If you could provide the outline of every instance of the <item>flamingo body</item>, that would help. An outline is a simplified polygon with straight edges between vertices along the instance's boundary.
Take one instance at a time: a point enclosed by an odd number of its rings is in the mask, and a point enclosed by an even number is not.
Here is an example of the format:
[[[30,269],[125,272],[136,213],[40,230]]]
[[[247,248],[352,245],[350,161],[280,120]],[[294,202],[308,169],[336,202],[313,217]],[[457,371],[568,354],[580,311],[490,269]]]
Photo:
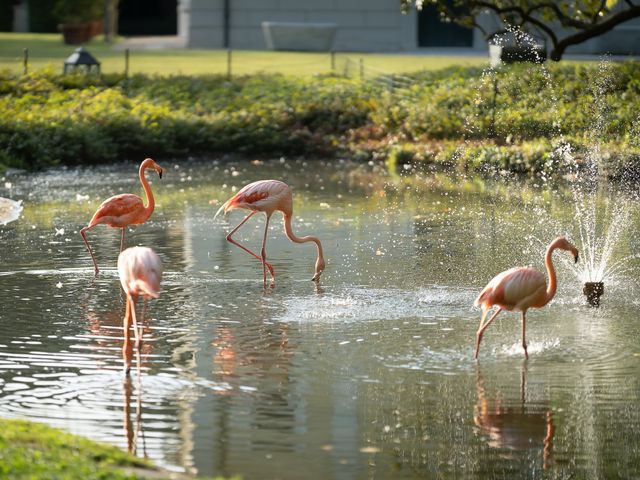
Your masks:
[[[286,236],[293,242],[298,243],[315,242],[317,249],[317,258],[315,266],[315,274],[312,280],[318,281],[325,267],[322,245],[319,239],[313,236],[298,237],[292,232],[291,222],[293,211],[292,189],[284,182],[277,180],[261,180],[249,184],[240,189],[236,194],[221,206],[216,215],[223,211],[226,213],[234,209],[242,209],[251,210],[250,214],[227,235],[227,240],[253,256],[263,264],[263,284],[266,288],[266,275],[267,269],[275,282],[275,272],[271,264],[266,261],[266,240],[270,218],[275,211],[282,211],[284,218],[284,228]],[[264,212],[266,219],[262,247],[260,256],[253,252],[233,239],[233,234],[250,218],[257,212]]]
[[[290,187],[282,181],[276,180],[261,180],[249,184],[245,186],[240,190],[219,209],[216,215],[222,210],[226,213],[234,209],[244,209],[263,212],[269,215],[278,210],[290,215],[292,212],[292,192]]]
[[[487,307],[498,306],[505,310],[511,311],[516,310],[524,310],[531,307],[538,308],[546,304],[546,277],[536,269],[525,267],[516,267],[501,273],[494,277],[475,300],[474,305],[478,306],[482,305]]]
[[[152,169],[156,171],[161,179],[163,170],[153,159],[147,158],[141,164],[139,170],[139,177],[147,198],[147,206],[144,205],[142,198],[133,194],[122,194],[111,197],[104,201],[96,211],[88,225],[79,231],[92,258],[96,275],[99,273],[97,262],[86,237],[86,231],[100,224],[104,224],[111,227],[122,229],[121,244],[121,252],[124,247],[124,240],[125,230],[128,225],[136,225],[144,223],[151,215],[154,209],[155,203],[152,191],[144,173],[146,169]]]
[[[160,284],[162,276],[162,263],[159,257],[152,249],[145,247],[134,247],[123,250],[119,255],[117,264],[120,281],[127,298],[123,323],[124,334],[123,357],[125,368],[125,373],[129,374],[133,349],[130,339],[130,329],[132,320],[138,355],[138,366],[140,366],[140,359],[139,359],[141,339],[138,329],[135,308],[138,297],[142,295],[144,299],[158,298],[160,290]]]
[[[578,262],[578,250],[563,237],[558,237],[546,247],[545,262],[549,279],[548,285],[544,274],[535,269],[527,267],[512,268],[497,275],[491,280],[474,301],[474,306],[482,306],[482,314],[479,327],[476,336],[475,358],[477,358],[483,334],[486,329],[502,310],[512,311],[516,310],[521,312],[522,326],[522,346],[526,357],[528,358],[527,345],[525,339],[526,312],[530,308],[541,308],[551,301],[555,295],[557,287],[556,276],[552,261],[552,254],[555,249],[570,251],[574,256],[575,261]],[[494,314],[485,322],[488,311],[494,306],[498,307]]]
[[[103,224],[115,228],[124,228],[129,225],[144,223],[148,218],[142,199],[138,196],[133,194],[122,194],[111,197],[103,202],[99,207],[90,221],[88,226],[92,227],[99,224]]]
[[[118,272],[122,286],[126,294],[130,296],[135,300],[141,295],[145,298],[158,298],[160,289],[160,284],[162,276],[162,263],[158,255],[151,249],[147,247],[131,247],[120,253],[118,260]]]

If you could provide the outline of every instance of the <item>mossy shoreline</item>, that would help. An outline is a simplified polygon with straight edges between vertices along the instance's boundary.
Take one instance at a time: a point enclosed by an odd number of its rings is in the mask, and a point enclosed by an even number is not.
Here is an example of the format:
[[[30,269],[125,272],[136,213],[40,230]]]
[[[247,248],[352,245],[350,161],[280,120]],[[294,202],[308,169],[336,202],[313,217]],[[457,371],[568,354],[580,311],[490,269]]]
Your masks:
[[[550,65],[546,67],[517,65],[489,72],[478,67],[462,67],[404,75],[402,88],[375,79],[363,80],[326,75],[306,79],[279,75],[255,75],[231,79],[213,75],[164,77],[139,75],[126,79],[118,75],[90,76],[64,76],[45,71],[24,75],[0,72],[0,166],[33,169],[59,165],[87,165],[145,158],[208,158],[229,154],[251,157],[295,156],[387,161],[482,173],[503,170],[518,174],[565,173],[559,147],[568,144],[578,159],[585,158],[597,147],[605,175],[615,178],[628,171],[637,171],[640,157],[640,63],[631,61],[623,63]]]
[[[38,423],[15,419],[0,419],[0,477],[15,480],[51,479],[56,478],[75,480],[86,480],[90,479],[113,480],[159,479],[187,480],[195,477],[168,471],[157,467],[148,461],[129,454],[114,446],[103,444]]]

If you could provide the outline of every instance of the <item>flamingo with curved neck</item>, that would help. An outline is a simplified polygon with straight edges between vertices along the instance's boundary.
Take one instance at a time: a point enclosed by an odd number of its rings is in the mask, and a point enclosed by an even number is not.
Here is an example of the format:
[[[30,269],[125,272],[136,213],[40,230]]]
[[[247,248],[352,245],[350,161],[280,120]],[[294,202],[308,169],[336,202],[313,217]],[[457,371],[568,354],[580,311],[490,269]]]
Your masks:
[[[99,224],[104,224],[111,227],[122,228],[120,252],[124,247],[124,238],[127,225],[135,225],[144,223],[151,215],[155,206],[155,202],[151,188],[145,176],[145,170],[152,169],[156,171],[161,179],[163,170],[152,158],[147,158],[141,164],[139,170],[139,177],[146,196],[147,206],[144,205],[143,201],[139,196],[132,194],[122,194],[111,197],[103,202],[93,216],[88,225],[79,231],[92,258],[96,276],[99,272],[99,270],[96,259],[87,240],[86,231]]]
[[[522,329],[522,345],[526,358],[528,358],[527,345],[525,339],[525,331],[526,313],[529,308],[541,308],[551,301],[555,295],[557,288],[557,279],[552,260],[552,254],[557,249],[569,251],[573,254],[576,263],[578,259],[578,250],[565,237],[557,237],[547,248],[545,256],[545,264],[549,280],[547,284],[544,274],[532,268],[526,267],[517,267],[500,273],[491,280],[474,301],[474,306],[482,306],[482,315],[476,337],[475,359],[477,358],[483,333],[502,310],[512,311],[517,310],[521,311]],[[486,315],[493,306],[499,307],[485,324]]]
[[[260,261],[263,266],[263,286],[266,287],[266,272],[269,271],[273,282],[275,282],[275,272],[271,264],[266,261],[266,239],[270,218],[275,211],[282,211],[284,218],[284,228],[286,236],[293,242],[298,244],[312,242],[316,243],[317,256],[314,275],[312,281],[318,282],[321,274],[325,268],[325,262],[322,245],[319,239],[314,236],[297,237],[293,232],[291,224],[293,211],[292,189],[286,184],[278,180],[261,180],[247,185],[240,190],[230,199],[221,206],[214,217],[223,211],[226,213],[231,210],[239,208],[252,211],[249,215],[236,226],[226,237],[229,242],[239,247]],[[234,240],[232,235],[248,220],[257,212],[263,212],[266,216],[265,228],[260,256]]]

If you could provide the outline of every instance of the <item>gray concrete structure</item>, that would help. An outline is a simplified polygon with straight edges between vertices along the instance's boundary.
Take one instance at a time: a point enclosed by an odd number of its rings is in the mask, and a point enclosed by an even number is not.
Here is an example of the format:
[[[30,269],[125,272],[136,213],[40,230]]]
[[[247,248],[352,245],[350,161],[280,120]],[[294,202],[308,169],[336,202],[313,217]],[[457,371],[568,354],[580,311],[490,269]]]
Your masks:
[[[398,0],[178,0],[178,32],[188,48],[225,48],[259,50],[268,48],[263,32],[262,22],[333,23],[337,26],[332,48],[337,51],[402,52],[420,50],[421,28],[417,12],[413,11],[405,15],[401,14]],[[623,55],[640,53],[640,19],[634,19],[601,36],[568,49],[566,53],[595,54],[609,53]],[[487,45],[480,31],[476,29],[464,49],[470,51],[487,51]],[[498,24],[497,18],[486,15],[478,21],[490,25]],[[439,31],[432,35],[440,35]]]

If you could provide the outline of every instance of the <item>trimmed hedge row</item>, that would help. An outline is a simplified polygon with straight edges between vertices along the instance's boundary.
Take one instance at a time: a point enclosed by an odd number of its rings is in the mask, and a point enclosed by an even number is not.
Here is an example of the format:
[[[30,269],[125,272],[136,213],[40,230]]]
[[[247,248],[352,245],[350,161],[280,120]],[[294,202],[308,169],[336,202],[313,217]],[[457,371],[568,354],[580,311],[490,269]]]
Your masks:
[[[613,146],[635,162],[640,126],[640,62],[601,65],[563,64],[546,67],[515,65],[490,74],[474,67],[413,74],[409,88],[391,90],[386,84],[330,76],[299,78],[272,75],[243,77],[228,81],[223,76],[169,77],[136,76],[127,80],[119,76],[64,76],[44,71],[21,77],[4,71],[0,76],[0,164],[30,168],[59,164],[93,163],[145,156],[200,156],[228,153],[271,155],[355,155],[369,158],[389,154],[407,143],[416,145],[465,140],[475,144],[488,140],[488,147],[468,148],[464,168],[480,169],[485,164],[499,163],[511,170],[534,171],[548,167],[553,144],[566,138],[580,145],[598,141]],[[505,155],[524,145],[516,162],[505,161]],[[418,154],[415,159],[437,160],[438,155]]]

